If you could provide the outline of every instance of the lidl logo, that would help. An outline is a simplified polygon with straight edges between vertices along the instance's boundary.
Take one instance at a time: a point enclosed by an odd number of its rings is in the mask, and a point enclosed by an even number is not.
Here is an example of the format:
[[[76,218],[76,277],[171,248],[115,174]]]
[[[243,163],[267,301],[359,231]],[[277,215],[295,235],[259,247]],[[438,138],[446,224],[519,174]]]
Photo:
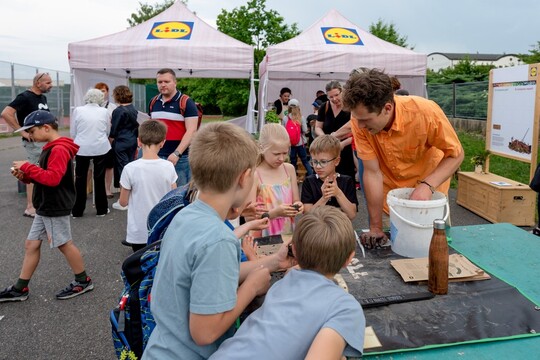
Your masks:
[[[354,45],[364,45],[359,36],[356,30],[357,29],[338,27],[321,27],[321,30],[326,43],[329,44]]]
[[[171,21],[167,22],[155,22],[147,38],[148,39],[174,39],[189,40],[193,29],[193,22],[175,21]]]

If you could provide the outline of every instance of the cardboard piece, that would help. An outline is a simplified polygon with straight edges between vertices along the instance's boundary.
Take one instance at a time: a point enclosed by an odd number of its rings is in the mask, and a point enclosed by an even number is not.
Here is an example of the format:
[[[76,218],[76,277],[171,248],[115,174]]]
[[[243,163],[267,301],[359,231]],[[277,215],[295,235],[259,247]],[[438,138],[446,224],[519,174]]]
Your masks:
[[[486,280],[491,278],[481,269],[470,262],[467,258],[460,254],[451,254],[449,257],[449,282],[462,281]],[[405,259],[393,260],[390,262],[405,282],[413,282],[428,281],[428,258],[427,258]]]
[[[364,350],[366,349],[370,349],[379,347],[383,347],[379,340],[374,331],[372,326],[368,326],[365,330],[364,343]]]

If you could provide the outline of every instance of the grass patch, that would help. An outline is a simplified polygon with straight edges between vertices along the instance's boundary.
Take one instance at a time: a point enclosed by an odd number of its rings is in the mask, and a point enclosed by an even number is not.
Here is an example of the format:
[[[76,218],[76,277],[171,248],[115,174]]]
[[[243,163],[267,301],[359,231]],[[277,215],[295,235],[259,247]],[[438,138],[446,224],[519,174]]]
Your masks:
[[[225,121],[230,120],[235,118],[237,118],[232,116],[214,115],[203,115],[202,123],[207,123],[221,121]]]
[[[526,184],[529,184],[530,168],[530,164],[516,160],[494,155],[490,155],[490,163],[489,172],[516,181]],[[465,157],[460,167],[460,171],[474,171],[474,166],[471,162],[471,158],[475,155],[485,151],[485,138],[482,134],[476,133],[458,132],[457,134],[464,149]],[[452,181],[452,188],[457,188],[457,179],[454,177]]]

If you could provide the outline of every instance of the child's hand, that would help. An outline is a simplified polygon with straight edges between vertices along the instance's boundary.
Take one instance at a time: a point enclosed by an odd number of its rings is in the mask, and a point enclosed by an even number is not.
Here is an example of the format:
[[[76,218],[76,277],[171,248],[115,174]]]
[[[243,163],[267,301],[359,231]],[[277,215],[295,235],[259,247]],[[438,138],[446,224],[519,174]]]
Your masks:
[[[264,295],[268,290],[270,286],[270,278],[271,278],[270,274],[269,269],[262,265],[251,271],[247,276],[244,282],[244,284],[247,282],[250,288],[254,289],[256,293],[256,296]]]
[[[289,245],[292,239],[292,238],[288,241],[284,242],[275,255],[277,259],[278,263],[278,269],[287,269],[297,264],[296,259],[293,257],[289,256]]]
[[[274,217],[294,217],[297,213],[298,211],[296,207],[295,207],[291,204],[280,204],[278,208],[277,209],[279,210],[277,216]]]
[[[12,166],[13,169],[19,171],[23,164],[27,163],[29,161],[23,160],[25,161],[13,161]]]
[[[269,219],[266,217],[263,218],[257,219],[246,222],[246,223],[248,226],[249,231],[254,230],[263,230],[269,227]]]
[[[255,203],[249,202],[246,206],[242,212],[242,216],[243,216],[247,219],[256,219],[261,218],[262,214],[269,211],[268,210],[265,204],[261,202],[253,202]]]
[[[323,184],[321,188],[323,198],[328,201],[331,197],[335,197],[338,193],[339,189],[335,180],[335,175],[331,176],[329,176],[325,179]]]
[[[247,235],[242,239],[242,246],[241,244],[242,249],[246,256],[249,261],[253,261],[258,259],[257,248],[257,244],[254,240],[253,236]]]
[[[11,174],[19,180],[23,181],[24,179],[24,172],[20,170],[20,168],[23,164],[27,162],[28,161],[15,161],[14,160],[13,165],[11,168]]]
[[[297,214],[303,213],[304,211],[304,206],[302,202],[301,201],[297,201],[292,204],[292,206],[297,210]]]

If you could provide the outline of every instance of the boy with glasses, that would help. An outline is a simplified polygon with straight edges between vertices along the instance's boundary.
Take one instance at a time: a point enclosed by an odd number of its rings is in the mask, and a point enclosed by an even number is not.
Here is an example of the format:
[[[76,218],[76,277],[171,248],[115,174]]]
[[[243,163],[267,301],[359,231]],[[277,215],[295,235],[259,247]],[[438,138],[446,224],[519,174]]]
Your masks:
[[[336,137],[329,135],[321,135],[313,141],[310,147],[311,160],[310,162],[315,172],[315,174],[306,177],[302,186],[301,201],[304,205],[304,209],[305,213],[309,213],[312,209],[326,205],[334,206],[341,209],[351,221],[356,216],[358,203],[355,186],[354,179],[347,175],[342,175],[336,172],[336,167],[340,161],[340,153],[341,149],[340,142]]]

